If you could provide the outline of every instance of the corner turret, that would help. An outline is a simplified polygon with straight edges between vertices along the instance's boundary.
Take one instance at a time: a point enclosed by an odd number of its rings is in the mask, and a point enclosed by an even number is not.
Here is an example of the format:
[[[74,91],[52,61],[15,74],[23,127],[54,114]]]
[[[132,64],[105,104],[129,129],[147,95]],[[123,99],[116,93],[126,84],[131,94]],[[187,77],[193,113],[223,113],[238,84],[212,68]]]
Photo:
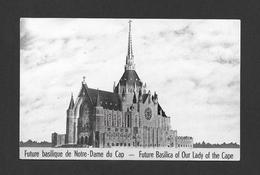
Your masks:
[[[72,110],[74,108],[74,104],[73,93],[71,93],[71,98],[70,103],[68,109],[68,110]]]
[[[74,103],[73,94],[71,94],[71,98],[69,106],[67,110],[67,116],[66,129],[66,133],[65,142],[68,144],[74,144],[74,112],[73,114]]]

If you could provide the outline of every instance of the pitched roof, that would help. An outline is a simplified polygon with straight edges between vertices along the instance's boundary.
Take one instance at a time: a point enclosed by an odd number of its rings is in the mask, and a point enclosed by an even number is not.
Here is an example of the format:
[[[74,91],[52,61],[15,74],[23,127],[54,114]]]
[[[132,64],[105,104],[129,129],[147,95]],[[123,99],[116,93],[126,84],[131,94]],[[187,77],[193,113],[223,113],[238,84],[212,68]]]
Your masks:
[[[164,111],[161,107],[159,103],[158,104],[158,113],[159,115],[161,110],[162,111],[162,115],[163,117],[167,117]]]
[[[83,85],[84,89],[86,90],[86,94],[84,95],[88,95],[90,98],[94,106],[96,106],[98,101],[97,99],[99,93],[99,100],[100,104],[104,109],[117,110],[121,110],[121,101],[120,96],[116,93],[100,90],[89,88],[84,84]],[[82,95],[81,93],[80,95]]]
[[[125,70],[125,71],[120,80],[119,79],[119,83],[122,85],[125,85],[126,81],[130,84],[133,85],[136,83],[137,86],[141,86],[142,85],[142,81],[141,83],[140,79],[135,70]]]

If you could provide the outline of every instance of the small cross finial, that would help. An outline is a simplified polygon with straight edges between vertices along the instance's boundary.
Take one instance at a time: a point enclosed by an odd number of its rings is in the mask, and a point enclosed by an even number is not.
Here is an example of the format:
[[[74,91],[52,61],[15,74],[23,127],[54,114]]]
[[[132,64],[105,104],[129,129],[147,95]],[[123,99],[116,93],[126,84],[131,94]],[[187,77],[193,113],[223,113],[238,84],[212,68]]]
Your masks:
[[[83,76],[83,80],[82,83],[85,84],[85,78],[87,77]]]

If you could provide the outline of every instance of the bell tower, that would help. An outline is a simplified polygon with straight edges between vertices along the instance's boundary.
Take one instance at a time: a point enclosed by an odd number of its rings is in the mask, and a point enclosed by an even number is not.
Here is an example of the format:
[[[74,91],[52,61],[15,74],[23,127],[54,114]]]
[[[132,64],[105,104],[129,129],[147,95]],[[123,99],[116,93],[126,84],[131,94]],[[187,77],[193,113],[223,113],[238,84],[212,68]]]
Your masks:
[[[132,22],[130,19],[128,23],[129,30],[128,33],[128,44],[127,49],[126,62],[124,68],[124,73],[119,81],[117,85],[114,89],[114,92],[118,93],[122,100],[124,109],[125,108],[129,108],[133,103],[133,98],[135,93],[138,97],[139,91],[142,88],[143,84],[140,79],[135,69],[134,57],[132,45]]]
[[[71,94],[71,98],[69,106],[67,110],[67,116],[66,131],[66,136],[65,140],[66,144],[74,144],[74,134],[75,130],[74,125],[74,115],[73,111],[74,107],[74,103],[73,94]]]

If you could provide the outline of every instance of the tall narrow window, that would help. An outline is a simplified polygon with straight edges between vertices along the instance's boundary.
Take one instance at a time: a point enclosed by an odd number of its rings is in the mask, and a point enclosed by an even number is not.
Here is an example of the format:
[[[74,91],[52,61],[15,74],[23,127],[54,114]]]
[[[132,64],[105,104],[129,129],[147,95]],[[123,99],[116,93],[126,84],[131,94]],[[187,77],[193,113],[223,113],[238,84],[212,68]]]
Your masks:
[[[120,127],[122,126],[121,121],[121,117],[122,116],[118,115],[117,120],[117,126]]]
[[[85,136],[85,144],[88,144],[88,138],[89,137]]]
[[[112,119],[112,126],[116,126],[116,114],[113,114]]]
[[[108,126],[111,126],[112,123],[111,118],[111,114],[108,114]]]
[[[127,115],[127,127],[130,127],[130,115]]]
[[[107,126],[107,116],[105,114],[104,119],[104,126]]]
[[[125,127],[129,126],[128,125],[127,115],[125,115]]]
[[[81,140],[81,144],[84,144],[84,139],[82,135]]]

